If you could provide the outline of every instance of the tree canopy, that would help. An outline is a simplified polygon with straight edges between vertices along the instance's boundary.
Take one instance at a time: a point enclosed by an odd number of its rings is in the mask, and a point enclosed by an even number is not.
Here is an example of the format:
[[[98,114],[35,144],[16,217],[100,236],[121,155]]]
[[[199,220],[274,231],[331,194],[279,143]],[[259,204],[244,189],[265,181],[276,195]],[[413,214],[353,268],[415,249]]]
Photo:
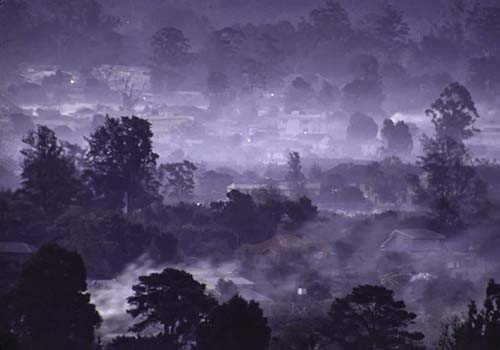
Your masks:
[[[197,332],[197,349],[202,350],[267,350],[269,346],[271,331],[261,309],[255,301],[248,302],[239,296],[234,296],[231,300],[215,308],[209,315],[206,321],[201,323]]]
[[[407,311],[404,302],[394,300],[392,291],[380,286],[362,285],[353,289],[351,293],[342,298],[338,298],[332,303],[329,315],[331,323],[328,333],[332,340],[340,345],[342,349],[348,350],[357,349],[395,349],[424,349],[419,343],[424,337],[422,333],[410,331],[408,327],[412,325],[417,315]]]
[[[22,349],[37,350],[53,349],[58,350],[72,349],[79,350],[92,350],[95,342],[94,332],[100,323],[101,319],[94,305],[90,303],[90,296],[87,292],[86,273],[83,261],[78,253],[65,250],[56,245],[45,245],[28,261],[23,271],[18,286],[13,293],[13,299],[12,303],[13,315],[12,327],[19,338]]]

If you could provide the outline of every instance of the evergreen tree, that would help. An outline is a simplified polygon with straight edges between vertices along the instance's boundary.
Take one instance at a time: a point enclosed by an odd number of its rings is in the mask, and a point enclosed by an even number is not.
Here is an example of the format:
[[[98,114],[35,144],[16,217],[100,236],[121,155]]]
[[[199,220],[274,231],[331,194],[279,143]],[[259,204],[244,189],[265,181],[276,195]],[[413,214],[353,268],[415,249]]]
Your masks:
[[[304,196],[306,194],[306,190],[305,186],[306,180],[302,170],[301,160],[299,152],[290,152],[288,156],[288,166],[289,170],[286,178],[289,184],[290,188],[291,194],[296,197]]]

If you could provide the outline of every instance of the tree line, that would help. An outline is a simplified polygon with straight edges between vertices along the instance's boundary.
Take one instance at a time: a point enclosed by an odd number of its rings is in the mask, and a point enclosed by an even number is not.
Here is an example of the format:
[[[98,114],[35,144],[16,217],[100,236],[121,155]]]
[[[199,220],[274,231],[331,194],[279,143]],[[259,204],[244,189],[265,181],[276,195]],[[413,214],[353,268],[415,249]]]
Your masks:
[[[382,286],[362,285],[353,288],[349,294],[334,299],[327,312],[318,313],[313,317],[296,317],[276,323],[273,329],[259,304],[254,301],[247,301],[236,294],[222,304],[187,272],[170,268],[140,277],[127,300],[129,307],[127,311],[135,321],[129,330],[136,335],[117,336],[107,345],[101,344],[96,334],[101,318],[87,291],[85,266],[80,255],[55,245],[44,245],[24,266],[19,282],[11,293],[2,296],[0,306],[0,350],[72,349],[147,350],[161,349],[246,350],[316,349],[331,346],[342,350],[361,349],[425,349],[423,343],[424,335],[412,328],[417,315],[407,310],[404,301],[394,299],[394,292]],[[444,324],[442,334],[436,349],[443,350],[477,349],[496,350],[500,339],[500,285],[490,279],[482,309],[472,301],[463,317],[457,317]]]

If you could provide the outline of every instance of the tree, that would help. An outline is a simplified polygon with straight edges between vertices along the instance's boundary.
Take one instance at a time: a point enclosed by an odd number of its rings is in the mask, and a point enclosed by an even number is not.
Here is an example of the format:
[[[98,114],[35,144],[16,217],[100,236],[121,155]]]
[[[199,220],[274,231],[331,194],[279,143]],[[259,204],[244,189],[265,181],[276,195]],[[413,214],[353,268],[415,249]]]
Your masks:
[[[476,176],[468,150],[462,140],[472,137],[477,130],[473,125],[478,115],[469,92],[466,88],[457,83],[451,83],[427,111],[435,127],[435,137],[424,136],[422,140],[424,155],[419,158],[419,164],[424,171],[425,181],[417,185],[416,192],[419,201],[428,205],[431,213],[446,230],[463,225],[465,217],[470,217],[474,212],[484,190],[484,186]]]
[[[194,173],[197,169],[194,163],[184,160],[183,162],[162,164],[159,168],[160,179],[165,189],[167,196],[175,198],[178,202],[190,200],[192,197],[195,183],[194,180]]]
[[[205,294],[205,285],[194,280],[192,275],[186,272],[166,267],[162,272],[139,277],[139,283],[132,287],[134,294],[126,300],[132,307],[126,311],[139,321],[130,329],[135,332],[142,332],[150,327],[160,324],[163,328],[162,336],[171,338],[175,344],[184,344],[197,326],[216,304],[213,298]]]
[[[473,213],[477,202],[484,189],[481,182],[476,176],[475,170],[471,163],[470,156],[464,144],[449,138],[439,139],[423,138],[424,155],[419,159],[419,163],[425,174],[425,182],[417,190],[418,200],[429,205],[429,210],[432,214],[444,228],[453,228],[464,224],[463,219]]]
[[[383,154],[393,156],[403,156],[408,155],[411,153],[413,146],[413,142],[411,134],[409,128],[408,124],[403,121],[398,121],[395,123],[390,119],[385,119],[383,125],[383,127],[381,131],[381,135],[384,141]]]
[[[286,178],[288,182],[290,187],[290,191],[292,195],[298,197],[302,196],[306,194],[305,182],[306,182],[305,176],[302,171],[302,167],[301,163],[300,154],[294,151],[288,154],[288,172]]]
[[[285,204],[285,212],[292,225],[296,226],[300,225],[309,220],[311,220],[317,217],[318,211],[317,207],[313,205],[310,199],[306,196],[302,196],[296,201],[287,201]]]
[[[103,206],[115,209],[124,209],[128,214],[149,204],[156,198],[156,192],[158,185],[155,179],[155,169],[158,156],[152,149],[152,136],[151,125],[149,121],[134,116],[130,117],[113,118],[107,117],[104,124],[96,129],[87,140],[89,144],[89,150],[87,154],[87,169],[86,174],[89,180],[97,200],[102,202]]]
[[[446,87],[435,102],[432,103],[430,109],[426,109],[426,114],[430,117],[436,132],[436,137],[441,139],[447,137],[459,142],[468,139],[480,130],[473,125],[479,116],[475,106],[474,102],[470,93],[466,87],[457,82],[453,82]]]
[[[475,303],[471,302],[468,307],[468,311],[464,321],[459,318],[455,318],[445,325],[440,339],[438,349],[441,350],[460,350],[464,349],[471,350],[496,350],[500,341],[500,285],[493,280],[490,280],[486,290],[486,296],[482,310],[478,310]]]
[[[12,327],[18,336],[23,349],[34,350],[52,349],[57,350],[73,349],[78,350],[89,350],[94,348],[94,331],[99,326],[101,319],[94,305],[90,303],[90,296],[87,292],[86,273],[83,261],[78,253],[65,250],[56,245],[45,245],[27,262],[23,270],[19,284],[13,294],[12,308],[14,317],[12,323]]]
[[[378,36],[383,40],[391,44],[394,43],[404,43],[407,39],[409,31],[409,27],[407,23],[405,23],[403,17],[403,13],[390,4],[387,5],[383,14],[376,19],[375,24],[375,31]]]
[[[351,30],[351,24],[348,15],[346,11],[339,2],[332,0],[326,0],[324,7],[322,7],[312,10],[309,15],[310,21],[320,40],[341,40],[345,38],[347,34],[349,34]]]
[[[82,256],[85,262],[88,274],[91,278],[98,279],[111,278],[142,255],[148,253],[149,257],[158,262],[172,261],[176,255],[177,242],[174,236],[166,233],[156,226],[151,226],[131,220],[113,211],[95,210],[77,207],[68,210],[54,220],[49,227],[46,235],[53,241],[65,248],[78,251]]]
[[[354,79],[343,87],[341,91],[341,104],[346,111],[355,112],[360,112],[373,115],[382,115],[382,108],[381,104],[384,99],[384,95],[382,85],[382,80],[379,71],[379,63],[376,57],[367,54],[363,54],[352,57],[352,66],[354,75]]]
[[[201,323],[197,332],[197,349],[202,350],[267,350],[269,346],[271,331],[258,304],[254,301],[247,302],[239,296],[234,296],[230,301],[215,308],[210,314],[207,320]]]
[[[306,110],[311,107],[313,102],[315,98],[315,92],[311,85],[302,77],[296,77],[292,82],[290,86],[287,90],[284,103],[286,112],[289,113],[296,111],[302,112]]]
[[[178,73],[178,69],[188,64],[193,56],[189,51],[191,47],[189,41],[181,30],[173,27],[163,27],[154,34],[151,40],[152,52],[151,63],[152,71],[151,82],[154,88],[161,90],[166,87],[167,82],[172,88],[172,85],[180,82],[182,78]]]
[[[257,207],[251,195],[234,190],[231,190],[227,195],[229,202],[224,205],[221,212],[222,221],[232,230],[235,235],[236,245],[238,249],[241,243],[254,243],[258,241],[260,237],[257,237],[257,233],[258,216]]]
[[[338,343],[345,350],[358,349],[362,350],[376,349],[424,349],[419,343],[424,337],[422,333],[408,331],[408,327],[413,324],[416,314],[407,311],[403,301],[394,301],[393,292],[381,286],[362,285],[354,288],[350,294],[342,298],[338,298],[332,303],[329,314],[331,324],[328,334],[334,342]]]
[[[78,177],[73,160],[65,154],[65,149],[52,130],[45,126],[39,126],[37,130],[29,132],[27,137],[22,140],[30,148],[25,148],[21,152],[24,157],[22,168],[22,191],[27,197],[31,201],[42,208],[47,214],[54,215],[60,212],[69,205],[78,201],[83,190],[82,183]]]
[[[166,63],[174,67],[183,65],[187,63],[189,56],[190,45],[188,40],[182,31],[176,28],[170,27],[164,27],[157,31],[153,36],[151,42],[153,53],[152,59],[155,64],[160,66]]]
[[[210,59],[216,67],[232,64],[236,62],[240,53],[242,44],[245,40],[245,33],[236,26],[231,27],[225,27],[212,33],[210,40],[210,45],[211,55]]]
[[[351,115],[347,129],[347,138],[351,140],[361,141],[366,142],[375,139],[377,135],[378,131],[378,127],[375,121],[371,117],[359,112],[357,112]]]

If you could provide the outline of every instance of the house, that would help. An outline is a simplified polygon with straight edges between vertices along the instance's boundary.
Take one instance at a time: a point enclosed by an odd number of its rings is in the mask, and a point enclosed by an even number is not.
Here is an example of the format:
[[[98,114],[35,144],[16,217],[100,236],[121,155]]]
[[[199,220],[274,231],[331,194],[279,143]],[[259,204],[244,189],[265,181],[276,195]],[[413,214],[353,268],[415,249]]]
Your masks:
[[[332,255],[332,250],[330,246],[322,242],[315,242],[296,234],[277,234],[268,240],[254,244],[246,244],[240,247],[239,252],[243,259],[249,259],[256,265],[262,263],[266,264],[270,260],[280,259],[280,253],[294,250],[298,250],[306,254],[315,261],[319,261]]]
[[[267,184],[237,184],[233,183],[227,187],[227,192],[235,190],[245,193],[250,194],[258,190],[268,189],[271,187]],[[270,186],[274,189],[278,190],[282,194],[289,197],[293,195],[291,187],[288,182],[281,182],[276,185]],[[310,196],[319,196],[321,187],[319,183],[306,183],[305,186],[306,193]]]
[[[34,251],[33,247],[27,244],[22,242],[4,241],[0,241],[0,257],[2,260],[6,260],[10,262],[17,263],[23,263],[30,258]]]
[[[425,229],[396,229],[390,233],[388,237],[380,246],[380,250],[387,252],[395,252],[408,253],[414,255],[422,255],[446,253],[446,248],[444,244],[445,236],[439,233]]]

